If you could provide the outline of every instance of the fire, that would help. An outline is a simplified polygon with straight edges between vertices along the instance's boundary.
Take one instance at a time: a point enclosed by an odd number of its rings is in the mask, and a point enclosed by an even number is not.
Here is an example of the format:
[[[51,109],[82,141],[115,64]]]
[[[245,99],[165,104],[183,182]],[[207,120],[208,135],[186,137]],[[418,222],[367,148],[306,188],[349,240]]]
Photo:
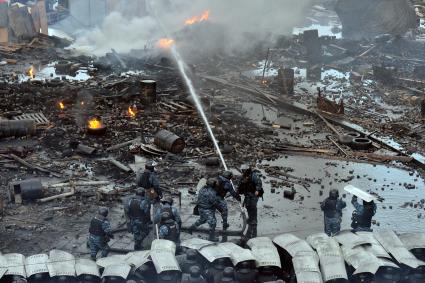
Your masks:
[[[29,77],[33,78],[34,76],[34,67],[32,66],[26,71],[28,72],[26,72]]]
[[[185,20],[185,25],[192,25],[196,23],[206,21],[208,20],[210,15],[210,11],[209,10],[205,10],[201,15],[195,16]]]
[[[134,104],[133,106],[129,106],[128,109],[128,115],[133,118],[136,117],[137,113],[137,108]]]
[[[59,102],[59,107],[61,110],[65,109],[65,106],[63,102]]]
[[[93,118],[88,121],[88,127],[91,129],[98,129],[102,127],[102,124],[100,120],[96,118]]]
[[[173,39],[167,38],[163,38],[161,39],[157,42],[157,46],[164,49],[168,49],[169,48],[173,45],[174,45],[175,41]]]

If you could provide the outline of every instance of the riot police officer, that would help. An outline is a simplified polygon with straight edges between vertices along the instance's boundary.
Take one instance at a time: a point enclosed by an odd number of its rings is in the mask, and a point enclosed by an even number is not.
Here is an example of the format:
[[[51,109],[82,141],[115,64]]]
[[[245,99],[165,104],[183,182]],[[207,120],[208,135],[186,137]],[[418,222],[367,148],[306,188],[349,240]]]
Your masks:
[[[198,194],[198,199],[197,204],[199,212],[200,218],[190,227],[189,231],[190,235],[194,229],[199,226],[207,222],[210,228],[209,233],[209,240],[212,241],[218,241],[218,240],[215,234],[216,223],[215,210],[218,208],[219,198],[214,188],[216,185],[216,179],[210,177],[207,181],[205,186],[201,188]]]
[[[241,170],[242,174],[241,179],[238,186],[237,192],[244,195],[244,200],[243,205],[246,207],[248,215],[248,228],[245,237],[248,239],[257,237],[257,207],[258,199],[263,196],[264,192],[262,186],[262,182],[259,175],[257,171],[252,170],[250,166],[245,164],[241,166]]]
[[[90,249],[91,253],[91,259],[96,261],[96,256],[99,251],[101,251],[101,256],[105,258],[108,254],[109,245],[107,244],[111,238],[114,238],[110,224],[107,218],[108,214],[108,208],[104,207],[100,207],[98,213],[91,221],[89,229],[89,233],[90,233],[88,241],[88,245]]]
[[[351,225],[354,231],[371,231],[372,217],[375,215],[376,211],[376,205],[373,200],[369,202],[363,200],[363,205],[359,204],[357,201],[357,196],[353,195],[351,202],[355,208],[355,210],[353,213],[352,219],[352,223]]]
[[[152,161],[148,161],[145,165],[145,169],[143,173],[141,174],[138,173],[136,178],[136,182],[137,186],[144,188],[147,199],[151,201],[151,203],[158,203],[159,199],[162,198],[162,191],[160,187],[159,181],[155,171],[154,162]]]
[[[134,250],[141,250],[143,241],[149,234],[150,208],[150,203],[145,197],[145,190],[141,188],[136,190],[136,196],[131,197],[127,202],[124,207],[125,212],[127,219],[127,225],[128,231],[134,235]]]
[[[225,199],[227,193],[230,193],[234,198],[240,202],[242,200],[241,199],[240,195],[236,193],[233,187],[233,185],[231,181],[233,177],[233,173],[230,171],[226,171],[222,173],[224,174],[219,175],[217,180],[217,184],[215,188],[219,197],[219,201],[218,206],[217,208],[220,213],[222,217],[223,225],[223,230],[225,230],[229,227],[228,220],[228,210],[227,203]]]
[[[339,193],[337,189],[332,189],[329,193],[329,197],[324,200],[321,204],[321,210],[324,211],[324,228],[325,232],[328,236],[332,236],[339,232],[341,228],[342,214],[342,209],[346,207],[346,203],[341,199],[339,199]]]
[[[180,234],[182,222],[179,212],[173,205],[173,200],[171,196],[166,196],[162,201],[162,206],[157,209],[154,220],[154,224],[158,224],[159,234],[160,239],[166,239],[174,242],[179,245],[180,241]]]

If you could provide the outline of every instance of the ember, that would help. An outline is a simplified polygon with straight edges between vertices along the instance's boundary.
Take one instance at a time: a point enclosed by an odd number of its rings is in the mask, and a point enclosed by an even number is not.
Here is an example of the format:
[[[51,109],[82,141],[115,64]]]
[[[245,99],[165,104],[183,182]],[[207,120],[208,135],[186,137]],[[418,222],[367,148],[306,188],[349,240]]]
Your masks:
[[[172,39],[167,38],[163,38],[161,39],[157,42],[157,46],[164,49],[168,49],[169,48],[173,45],[174,45],[175,41]]]
[[[58,104],[60,109],[62,110],[65,109],[65,106],[63,102],[59,102]]]
[[[26,71],[28,72],[26,72],[29,77],[34,78],[34,67],[32,66]]]
[[[205,10],[200,16],[195,16],[185,20],[185,25],[192,25],[199,22],[207,21],[209,18],[210,12],[209,10]]]

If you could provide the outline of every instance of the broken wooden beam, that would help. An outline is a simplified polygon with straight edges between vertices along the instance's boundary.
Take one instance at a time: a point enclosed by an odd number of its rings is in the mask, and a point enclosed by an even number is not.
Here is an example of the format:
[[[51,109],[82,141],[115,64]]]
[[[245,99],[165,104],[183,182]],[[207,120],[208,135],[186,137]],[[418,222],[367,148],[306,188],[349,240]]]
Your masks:
[[[123,171],[127,173],[131,172],[132,171],[131,168],[130,168],[122,163],[113,158],[110,158],[109,161],[114,165]]]

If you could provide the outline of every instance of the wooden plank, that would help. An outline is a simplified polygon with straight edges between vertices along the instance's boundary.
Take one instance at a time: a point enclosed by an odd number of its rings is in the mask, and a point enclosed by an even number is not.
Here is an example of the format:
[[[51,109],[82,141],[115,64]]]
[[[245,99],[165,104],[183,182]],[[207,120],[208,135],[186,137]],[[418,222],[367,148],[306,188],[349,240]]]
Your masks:
[[[48,35],[48,25],[46,9],[45,0],[39,0],[37,3],[39,10],[40,23],[40,27],[41,27],[39,32],[42,34]]]
[[[8,29],[7,27],[0,27],[0,43],[8,43],[9,40]]]

